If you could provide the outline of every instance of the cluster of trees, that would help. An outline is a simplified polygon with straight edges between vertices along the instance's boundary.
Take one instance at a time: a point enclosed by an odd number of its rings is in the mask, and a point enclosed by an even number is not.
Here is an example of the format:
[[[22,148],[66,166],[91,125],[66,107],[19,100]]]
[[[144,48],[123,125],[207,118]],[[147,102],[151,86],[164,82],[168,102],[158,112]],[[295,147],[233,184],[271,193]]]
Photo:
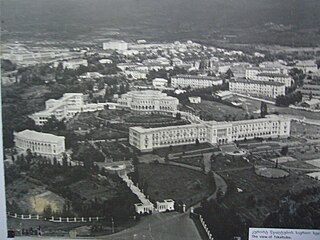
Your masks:
[[[180,74],[189,74],[188,71],[183,68],[175,67],[173,68],[175,69],[169,70],[161,69],[157,71],[156,70],[152,70],[148,73],[147,78],[148,81],[150,81],[154,79],[155,78],[162,78],[169,79],[170,81],[170,77]]]
[[[249,226],[253,226],[252,225],[249,219],[245,219],[236,213],[235,209],[229,209],[220,204],[214,200],[207,201],[206,199],[201,202],[201,207],[195,210],[196,213],[201,214],[208,227],[214,238],[214,239],[218,240],[233,239],[236,237],[241,237],[241,239],[246,239],[248,235],[248,230]]]
[[[281,205],[279,210],[268,215],[264,222],[264,227],[279,228],[286,228],[309,229],[320,229],[320,203],[318,200],[320,196],[320,187],[312,187],[304,190],[298,193],[293,193],[289,194],[283,198],[285,202]]]
[[[294,92],[284,96],[285,95],[278,96],[276,99],[276,105],[279,106],[284,107],[288,107],[289,105],[298,103],[302,101],[302,97],[303,97],[301,92],[299,91],[295,91],[297,92]]]
[[[1,59],[1,63],[0,65],[2,70],[7,71],[12,71],[16,70],[16,64],[13,63],[9,60],[5,59]]]
[[[289,75],[293,78],[294,81],[293,88],[297,88],[298,85],[299,87],[303,85],[303,80],[304,80],[306,76],[303,71],[303,70],[295,68],[294,68],[289,71]]]
[[[187,90],[186,88],[187,92],[179,94],[176,94],[172,91],[167,91],[167,93],[170,97],[171,96],[178,98],[180,103],[183,104],[189,103],[189,102],[188,98],[194,96],[198,96],[202,98],[204,100],[215,101],[219,101],[219,99],[214,98],[212,95],[213,92],[228,90],[229,86],[228,87],[228,83],[224,83],[224,84],[201,89],[192,89],[192,91],[189,87]]]

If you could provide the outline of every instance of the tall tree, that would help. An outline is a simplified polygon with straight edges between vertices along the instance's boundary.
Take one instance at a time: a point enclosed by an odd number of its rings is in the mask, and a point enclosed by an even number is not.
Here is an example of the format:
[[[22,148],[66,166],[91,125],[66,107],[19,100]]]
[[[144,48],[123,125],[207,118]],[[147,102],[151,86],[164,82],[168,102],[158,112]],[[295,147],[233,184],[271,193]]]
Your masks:
[[[267,104],[265,102],[261,102],[260,109],[260,115],[263,119],[268,113],[268,111]]]

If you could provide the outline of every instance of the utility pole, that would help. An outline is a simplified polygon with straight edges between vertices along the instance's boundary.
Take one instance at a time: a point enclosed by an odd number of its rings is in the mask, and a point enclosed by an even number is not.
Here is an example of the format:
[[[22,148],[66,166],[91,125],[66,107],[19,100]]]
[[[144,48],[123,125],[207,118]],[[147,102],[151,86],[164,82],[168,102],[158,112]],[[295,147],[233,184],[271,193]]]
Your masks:
[[[114,233],[114,221],[112,217],[111,220],[112,233]]]
[[[3,145],[2,128],[0,128],[0,148],[1,146],[0,155],[0,217],[1,221],[0,228],[0,239],[7,239],[7,233],[8,235],[7,228],[7,221],[6,206],[5,189],[4,160],[3,149],[2,151]],[[2,123],[2,113],[0,110],[0,123]],[[0,108],[1,110],[2,108],[2,104],[0,100]],[[1,85],[0,87],[0,98],[1,100]]]

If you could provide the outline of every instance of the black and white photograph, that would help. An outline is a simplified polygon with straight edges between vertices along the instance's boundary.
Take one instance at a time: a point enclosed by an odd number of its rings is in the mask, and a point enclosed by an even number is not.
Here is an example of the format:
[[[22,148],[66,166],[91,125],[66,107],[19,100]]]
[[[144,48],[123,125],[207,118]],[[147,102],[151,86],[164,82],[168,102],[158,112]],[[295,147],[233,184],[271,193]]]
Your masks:
[[[1,61],[0,166],[0,240],[14,239],[23,240],[75,240],[259,240],[263,239],[320,240],[320,0],[0,0],[0,57]]]

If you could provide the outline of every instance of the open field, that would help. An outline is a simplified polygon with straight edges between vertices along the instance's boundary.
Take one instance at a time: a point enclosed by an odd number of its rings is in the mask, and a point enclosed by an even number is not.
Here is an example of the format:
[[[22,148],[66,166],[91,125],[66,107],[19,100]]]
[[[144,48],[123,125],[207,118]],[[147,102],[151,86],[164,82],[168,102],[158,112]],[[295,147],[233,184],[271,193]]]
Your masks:
[[[293,115],[318,120],[320,119],[320,113],[311,112],[284,107],[279,107],[271,104],[267,104],[268,106],[268,112],[271,113],[275,113]],[[256,100],[254,100],[247,98],[235,96],[227,100],[232,101],[239,101],[243,103],[243,107],[244,109],[248,109],[249,114],[257,114],[260,110],[260,106],[261,102]]]
[[[20,212],[28,212],[34,214],[42,214],[43,210],[49,205],[50,205],[53,211],[61,211],[64,205],[65,199],[58,195],[50,191],[48,191],[44,185],[38,185],[28,180],[28,178],[24,178],[22,179],[18,179],[6,186],[7,201],[14,206],[16,203],[17,209],[12,209],[19,213]]]
[[[215,190],[209,187],[209,177],[200,172],[180,167],[170,165],[158,164],[139,164],[137,167],[139,173],[140,179],[148,183],[147,193],[153,201],[168,199],[170,198],[176,201],[182,200],[187,206],[189,206],[196,203],[206,196],[207,196]]]

